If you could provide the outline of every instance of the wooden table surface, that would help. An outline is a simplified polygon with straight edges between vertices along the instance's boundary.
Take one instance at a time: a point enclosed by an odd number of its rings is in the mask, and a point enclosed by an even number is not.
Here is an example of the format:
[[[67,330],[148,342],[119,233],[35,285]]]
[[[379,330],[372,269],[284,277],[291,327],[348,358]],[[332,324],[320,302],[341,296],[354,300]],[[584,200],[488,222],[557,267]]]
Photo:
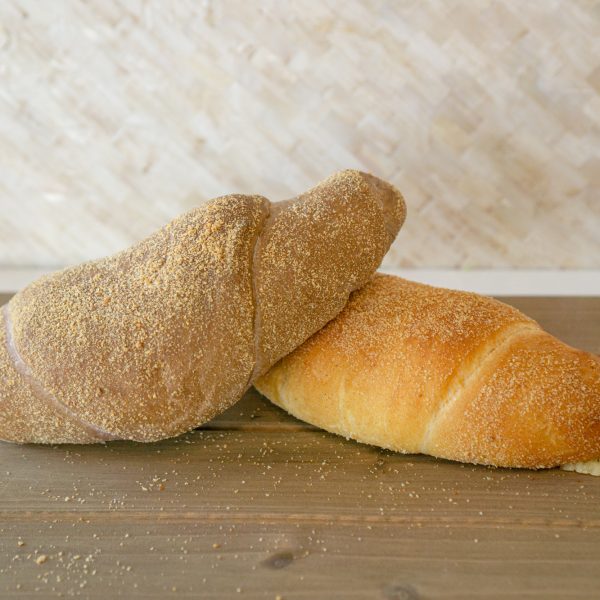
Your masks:
[[[8,598],[86,597],[105,598],[121,595],[133,598],[334,598],[400,600],[427,598],[600,598],[600,478],[553,470],[538,472],[477,467],[419,456],[405,456],[359,444],[317,430],[284,414],[252,391],[239,404],[201,429],[180,438],[150,445],[123,442],[94,446],[35,447],[0,444],[0,596]],[[568,343],[600,354],[600,299],[508,298]]]

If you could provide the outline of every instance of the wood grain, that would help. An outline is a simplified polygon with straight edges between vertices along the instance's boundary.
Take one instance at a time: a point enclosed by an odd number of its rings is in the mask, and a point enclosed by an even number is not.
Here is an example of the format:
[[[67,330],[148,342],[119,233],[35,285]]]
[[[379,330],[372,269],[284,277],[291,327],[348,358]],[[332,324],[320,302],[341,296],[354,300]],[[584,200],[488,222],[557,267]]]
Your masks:
[[[326,434],[291,418],[251,390],[239,404],[203,428],[176,439],[150,445],[121,442],[106,445],[49,447],[0,445],[0,597],[37,598],[58,595],[99,599],[119,595],[136,598],[318,598],[403,600],[425,598],[595,598],[600,587],[600,478],[553,470],[537,472],[477,467],[417,456],[403,456]],[[600,299],[509,299],[572,344],[597,352],[600,335]]]
[[[2,583],[7,596],[20,584],[25,598],[37,588],[47,593],[54,588],[68,594],[84,584],[87,596],[102,597],[108,587],[144,597],[153,590],[158,597],[176,587],[178,594],[205,591],[226,599],[240,586],[249,598],[276,597],[391,597],[389,591],[413,590],[413,597],[465,597],[476,593],[492,597],[500,589],[517,597],[525,590],[540,597],[589,597],[599,582],[600,487],[594,478],[554,471],[536,473],[469,467],[423,457],[407,457],[348,442],[321,432],[199,432],[151,446],[126,443],[78,448],[2,447],[3,487],[0,496]],[[48,557],[40,566],[35,562],[42,554]],[[90,562],[87,569],[73,557]]]

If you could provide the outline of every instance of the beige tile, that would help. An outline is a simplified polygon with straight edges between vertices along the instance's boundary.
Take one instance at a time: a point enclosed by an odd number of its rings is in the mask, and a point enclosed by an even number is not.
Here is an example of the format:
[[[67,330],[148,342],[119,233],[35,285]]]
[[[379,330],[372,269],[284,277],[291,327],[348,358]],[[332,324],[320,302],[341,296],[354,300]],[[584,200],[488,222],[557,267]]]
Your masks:
[[[117,251],[204,199],[233,191],[254,192],[281,199],[298,193],[338,168],[365,168],[393,181],[405,192],[409,207],[408,223],[386,260],[387,267],[600,267],[600,13],[595,2],[563,0],[514,3],[478,0],[403,2],[352,0],[342,3],[302,0],[293,3],[205,2],[62,1],[33,4],[26,0],[6,0],[0,10],[0,265],[64,265]]]

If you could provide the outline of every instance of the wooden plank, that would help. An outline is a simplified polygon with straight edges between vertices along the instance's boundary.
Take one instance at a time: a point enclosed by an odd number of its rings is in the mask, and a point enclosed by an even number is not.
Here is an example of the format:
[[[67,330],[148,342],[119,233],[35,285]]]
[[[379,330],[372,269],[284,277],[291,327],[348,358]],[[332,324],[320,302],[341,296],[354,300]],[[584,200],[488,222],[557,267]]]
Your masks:
[[[493,597],[499,589],[544,597],[587,597],[600,582],[600,479],[557,471],[534,472],[466,466],[424,457],[405,456],[354,443],[320,432],[197,431],[177,439],[150,445],[123,443],[98,446],[44,448],[3,445],[1,455],[4,483],[0,491],[0,580],[7,595],[20,583],[23,592],[62,590],[65,594],[85,581],[86,596],[99,598],[111,584],[141,597],[166,594],[174,585],[180,593],[204,590],[212,597],[228,598],[240,586],[248,598],[285,596],[294,590],[293,597],[461,597],[477,593]],[[73,561],[76,554],[91,562],[87,572]],[[49,559],[39,566],[35,560],[42,553]],[[48,571],[47,583],[37,576]]]
[[[479,511],[484,510],[487,522],[529,524],[556,523],[562,527],[600,527],[600,479],[561,471],[535,471],[482,468],[419,456],[407,456],[352,442],[325,432],[196,431],[182,437],[153,444],[118,442],[106,445],[45,447],[1,444],[1,467],[4,481],[0,493],[0,513],[3,521],[19,518],[24,508],[41,514],[115,512],[124,517],[144,511],[153,513],[195,510],[234,519],[261,519],[289,514],[310,520],[379,519],[390,522],[407,520],[481,522]],[[552,497],[556,486],[560,486],[560,496]],[[506,512],[507,502],[513,507]]]
[[[374,599],[390,600],[495,598],[596,599],[598,586],[597,533],[545,528],[518,530],[510,528],[420,527],[413,524],[356,524],[332,525],[325,523],[211,523],[190,521],[183,526],[161,521],[108,523],[96,520],[69,521],[60,519],[42,525],[35,523],[5,526],[6,554],[11,559],[1,575],[0,589],[5,598],[33,599],[63,596],[103,599],[120,595],[131,598],[282,599]],[[42,554],[49,558],[39,566],[34,560]],[[19,534],[26,545],[18,547]]]

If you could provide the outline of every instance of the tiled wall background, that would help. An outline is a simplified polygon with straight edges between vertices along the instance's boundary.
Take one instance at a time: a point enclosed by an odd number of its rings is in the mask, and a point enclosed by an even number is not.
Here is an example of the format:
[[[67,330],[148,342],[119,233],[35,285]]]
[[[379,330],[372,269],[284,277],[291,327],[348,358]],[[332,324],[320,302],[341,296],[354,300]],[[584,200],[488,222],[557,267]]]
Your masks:
[[[303,190],[336,169],[357,166],[395,182],[405,193],[410,211],[408,223],[386,261],[387,267],[600,267],[600,2],[588,0],[522,0],[518,2],[477,0],[403,1],[351,0],[249,1],[3,0],[0,4],[0,265],[63,265],[121,249],[202,200],[233,191],[256,192],[279,200]]]

